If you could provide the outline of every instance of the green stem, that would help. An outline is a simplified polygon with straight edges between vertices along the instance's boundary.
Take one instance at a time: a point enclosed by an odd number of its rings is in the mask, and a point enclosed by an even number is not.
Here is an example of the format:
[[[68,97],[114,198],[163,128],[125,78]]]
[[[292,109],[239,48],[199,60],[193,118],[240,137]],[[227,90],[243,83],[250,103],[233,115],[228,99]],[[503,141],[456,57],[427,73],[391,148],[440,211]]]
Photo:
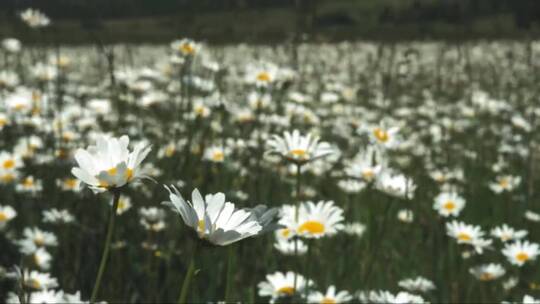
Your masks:
[[[225,296],[225,303],[229,303],[232,302],[231,297],[232,285],[234,278],[233,280],[234,273],[233,275],[234,269],[234,249],[233,245],[229,245],[228,252],[227,273],[226,285]]]
[[[199,245],[195,245],[188,268],[187,272],[184,279],[179,297],[177,301],[178,304],[186,303],[187,296],[189,287],[195,270],[195,257],[197,253],[197,246]]]
[[[95,282],[91,297],[90,303],[94,303],[98,294],[102,279],[103,274],[106,267],[109,251],[114,229],[117,209],[118,207],[120,196],[120,192],[117,188],[111,192],[113,192],[113,201],[112,212],[109,216],[109,221],[107,230],[107,234],[104,248],[98,272],[97,278]]]
[[[310,269],[312,265],[312,261],[313,251],[312,247],[314,243],[311,238],[308,242],[308,247],[307,258],[305,266],[305,271],[306,279],[304,288],[304,299],[307,303],[308,300],[309,292],[309,286],[308,282],[310,274]]]
[[[299,214],[299,210],[301,198],[301,164],[297,163],[296,166],[297,166],[296,179],[296,196],[295,217],[295,222],[298,222]],[[294,255],[298,260],[298,236],[295,236],[294,245]],[[295,293],[297,289],[297,272],[295,272],[293,286]]]

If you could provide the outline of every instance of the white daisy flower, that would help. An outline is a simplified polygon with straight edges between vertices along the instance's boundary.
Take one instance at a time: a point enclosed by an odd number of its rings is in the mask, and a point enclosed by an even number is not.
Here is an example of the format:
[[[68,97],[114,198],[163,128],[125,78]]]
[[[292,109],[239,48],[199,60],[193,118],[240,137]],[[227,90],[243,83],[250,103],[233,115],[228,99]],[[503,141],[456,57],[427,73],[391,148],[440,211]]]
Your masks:
[[[454,216],[458,216],[461,211],[465,205],[465,200],[455,192],[443,192],[438,195],[435,200],[433,207],[441,216],[445,217]]]
[[[514,190],[521,182],[521,177],[517,176],[506,175],[502,176],[497,176],[495,182],[489,184],[490,189],[494,192],[498,194],[500,193]]]
[[[458,244],[473,244],[473,240],[480,239],[484,234],[484,233],[479,226],[475,226],[463,223],[464,222],[458,222],[454,220],[453,222],[446,223],[447,235],[457,240]]]
[[[292,255],[302,255],[306,253],[308,249],[308,246],[301,240],[291,240],[280,238],[276,238],[276,240],[274,244],[274,248],[278,250],[281,253],[285,255],[291,256]]]
[[[503,276],[506,272],[504,268],[499,264],[489,263],[491,264],[485,264],[470,268],[469,271],[474,277],[481,281],[490,281],[495,280]]]
[[[58,287],[58,283],[56,278],[51,277],[49,273],[42,273],[34,270],[30,271],[26,268],[24,271],[24,285],[35,290],[45,290]]]
[[[295,130],[291,133],[287,131],[282,136],[274,135],[268,141],[269,153],[275,153],[290,161],[299,164],[303,164],[329,155],[335,153],[334,149],[327,142],[319,142],[319,138],[314,136],[310,133],[304,136],[300,134],[301,131]]]
[[[96,146],[89,146],[86,150],[82,149],[78,149],[75,154],[75,158],[79,166],[72,169],[72,174],[88,185],[95,192],[99,192],[114,188],[119,188],[139,178],[143,177],[139,169],[141,163],[149,153],[151,149],[142,143],[136,146],[132,152],[128,151],[129,140],[128,136],[123,136],[119,138],[111,138],[103,136],[98,136]]]
[[[279,223],[287,227],[293,228],[296,232],[297,235],[308,238],[317,238],[334,235],[339,231],[343,229],[343,210],[339,207],[335,206],[333,201],[320,201],[316,204],[310,201],[301,203],[298,209],[298,216],[296,216],[296,208],[286,208],[286,210],[282,210],[282,216]]]
[[[15,209],[10,206],[1,206],[0,204],[0,230],[2,230],[6,225],[9,222],[14,218],[17,216],[17,211],[16,213]]]
[[[393,174],[387,171],[380,175],[375,185],[377,189],[388,194],[400,198],[413,199],[414,193],[416,186],[412,180],[401,174]]]
[[[264,297],[271,297],[270,303],[274,303],[278,298],[285,297],[291,297],[295,295],[295,294],[302,295],[304,289],[313,285],[312,281],[305,278],[301,275],[290,271],[286,273],[276,272],[272,274],[268,274],[266,277],[266,281],[260,282],[258,285],[258,292],[259,296]],[[296,290],[294,285],[295,281],[295,275],[296,277]]]
[[[353,299],[352,295],[347,291],[340,291],[336,293],[336,288],[332,285],[327,288],[326,293],[322,293],[318,291],[312,292],[308,295],[308,303],[331,304],[336,304],[348,302]]]
[[[55,234],[50,232],[43,231],[38,228],[30,228],[26,227],[23,232],[24,238],[16,243],[19,245],[19,246],[22,253],[29,255],[33,253],[41,247],[57,246],[58,244],[57,238]]]
[[[517,241],[513,243],[506,244],[502,251],[502,252],[507,258],[511,264],[519,266],[523,266],[526,262],[535,260],[540,252],[539,248],[540,249],[539,245],[535,243],[531,243],[527,241],[521,242],[523,241]]]
[[[192,202],[185,201],[175,187],[165,187],[169,192],[170,201],[165,203],[172,207],[173,211],[179,213],[184,223],[197,232],[198,237],[216,245],[223,246],[239,241],[245,238],[257,235],[263,229],[256,216],[252,211],[243,209],[235,209],[234,203],[226,202],[224,193],[208,194],[204,199],[196,188],[192,193]]]
[[[405,279],[398,282],[398,286],[399,286],[409,291],[414,292],[420,292],[425,293],[437,289],[432,281],[421,276],[417,276],[419,277],[413,278]]]
[[[513,241],[521,239],[528,235],[528,231],[524,230],[514,230],[516,229],[510,227],[506,224],[501,225],[503,226],[496,227],[491,230],[491,235],[494,237],[499,238],[502,242]]]
[[[189,56],[193,56],[197,54],[200,50],[201,49],[201,45],[190,39],[185,38],[180,40],[176,40],[171,43],[171,48],[174,52],[178,54],[186,57]]]
[[[19,14],[20,17],[29,27],[34,28],[39,28],[48,26],[51,22],[49,18],[44,14],[38,10],[33,9],[29,8]]]

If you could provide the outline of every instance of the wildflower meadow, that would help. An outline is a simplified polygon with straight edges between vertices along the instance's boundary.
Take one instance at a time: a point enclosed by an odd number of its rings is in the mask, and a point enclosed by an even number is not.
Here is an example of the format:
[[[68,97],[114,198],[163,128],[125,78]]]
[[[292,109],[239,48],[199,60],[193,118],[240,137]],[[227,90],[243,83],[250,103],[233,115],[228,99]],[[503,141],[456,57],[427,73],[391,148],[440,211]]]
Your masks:
[[[16,37],[2,37],[0,51],[0,303],[520,303],[540,303],[540,148],[537,127],[540,123],[540,43],[533,40],[478,42],[359,42],[311,43],[298,41],[272,45],[214,44],[183,37],[165,44],[104,44],[97,39],[76,47],[54,43],[54,19],[36,9],[26,9],[18,17],[39,44],[28,44]]]

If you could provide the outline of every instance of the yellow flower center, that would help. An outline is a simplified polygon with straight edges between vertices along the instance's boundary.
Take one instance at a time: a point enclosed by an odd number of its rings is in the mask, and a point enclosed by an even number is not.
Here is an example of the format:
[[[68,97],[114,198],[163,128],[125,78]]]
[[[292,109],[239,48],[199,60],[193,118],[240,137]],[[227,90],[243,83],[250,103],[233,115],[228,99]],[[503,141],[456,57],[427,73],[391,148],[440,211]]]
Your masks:
[[[298,228],[298,232],[302,234],[306,232],[310,234],[315,235],[323,234],[325,231],[325,225],[319,221],[311,220],[312,221],[307,221],[305,222]]]
[[[201,106],[196,106],[194,110],[197,115],[199,116],[203,116],[205,112],[205,107]]]
[[[326,297],[325,297],[321,300],[320,304],[335,304],[337,303],[335,299]]]
[[[129,168],[127,168],[125,172],[125,176],[128,181],[130,181],[133,177],[133,169]]]
[[[4,169],[10,169],[14,168],[15,164],[15,161],[11,159],[7,159],[9,160],[5,160],[2,165]]]
[[[296,158],[300,158],[302,159],[307,158],[308,154],[308,152],[304,149],[294,149],[289,152],[292,156]]]
[[[212,156],[212,160],[216,162],[222,162],[224,159],[224,153],[221,151],[215,151]]]
[[[34,239],[34,244],[39,247],[40,247],[44,246],[45,242],[44,238],[41,236],[36,236]]]
[[[2,175],[0,178],[1,181],[5,183],[12,182],[15,178],[15,176],[14,175],[10,173],[5,173],[7,174]]]
[[[294,294],[295,290],[294,287],[289,286],[285,286],[280,288],[276,291],[281,294],[290,296]]]
[[[375,174],[372,169],[368,169],[364,170],[361,174],[362,176],[365,180],[369,180],[373,179],[373,178]]]
[[[495,277],[494,278],[493,274],[486,272],[485,272],[481,274],[479,278],[482,281],[489,281],[494,279]]]
[[[290,235],[290,231],[291,232],[289,228],[286,228],[281,231],[281,235],[286,238]]]
[[[198,232],[202,234],[204,234],[205,230],[205,221],[203,220],[199,220],[198,223]]]
[[[380,128],[375,128],[375,131],[374,129],[373,134],[378,141],[385,143],[389,140],[389,137],[388,132]]]
[[[260,72],[256,77],[257,80],[263,82],[269,82],[271,81],[271,77],[269,73],[267,72]]]
[[[39,281],[36,279],[30,279],[27,281],[27,285],[32,288],[37,289],[41,289],[41,285]]]
[[[7,119],[3,118],[0,118],[0,127],[2,127],[6,125],[7,123]]]
[[[25,178],[22,182],[22,186],[26,188],[30,188],[34,186],[35,184],[33,179],[29,178]]]
[[[448,201],[443,204],[443,208],[447,210],[447,211],[451,211],[455,209],[456,208],[456,204],[452,201]]]
[[[509,182],[507,178],[503,178],[499,180],[499,183],[500,187],[505,189],[509,187]]]
[[[462,232],[457,235],[457,239],[463,241],[471,241],[472,239],[470,235],[466,233]]]
[[[115,167],[111,168],[108,170],[107,171],[108,174],[112,176],[116,175],[117,173],[117,169],[118,168]]]
[[[171,146],[167,147],[165,151],[165,155],[168,157],[170,157],[174,154],[175,150],[175,148]]]
[[[190,55],[194,53],[195,52],[195,48],[189,43],[182,43],[179,48],[179,49],[182,53],[186,55]]]
[[[63,181],[65,182],[63,183],[66,188],[71,188],[71,189],[76,187],[77,183],[77,180],[73,178],[69,178]]]
[[[0,222],[4,222],[7,221],[8,218],[6,213],[4,212],[0,212]]]
[[[516,259],[520,262],[524,262],[528,260],[529,259],[529,255],[527,253],[521,252],[516,255]]]

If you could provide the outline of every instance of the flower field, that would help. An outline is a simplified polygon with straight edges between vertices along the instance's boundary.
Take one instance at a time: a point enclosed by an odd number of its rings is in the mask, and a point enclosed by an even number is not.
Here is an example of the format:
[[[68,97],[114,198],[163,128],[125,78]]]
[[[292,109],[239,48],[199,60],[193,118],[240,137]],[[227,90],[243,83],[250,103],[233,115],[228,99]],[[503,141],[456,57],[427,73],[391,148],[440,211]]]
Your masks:
[[[177,303],[241,302],[250,303],[343,303],[540,302],[540,237],[539,174],[540,150],[536,128],[539,123],[540,44],[534,41],[373,43],[345,42],[332,44],[212,45],[184,38],[162,45],[102,45],[98,40],[83,46],[62,46],[37,35],[41,46],[30,46],[14,38],[2,39],[0,56],[0,301],[11,303],[124,303],[128,302]],[[46,29],[50,20],[36,11],[25,11],[20,17],[35,31]]]

